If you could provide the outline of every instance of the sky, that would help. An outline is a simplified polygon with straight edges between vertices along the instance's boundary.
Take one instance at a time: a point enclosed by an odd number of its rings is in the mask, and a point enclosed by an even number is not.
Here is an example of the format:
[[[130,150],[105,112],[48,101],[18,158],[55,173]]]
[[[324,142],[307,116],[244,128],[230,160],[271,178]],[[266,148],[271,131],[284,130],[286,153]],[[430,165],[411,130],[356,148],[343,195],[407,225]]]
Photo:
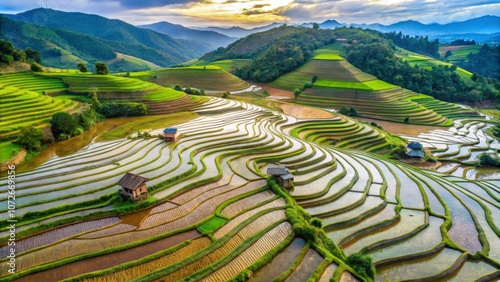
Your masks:
[[[237,26],[248,27],[261,26],[274,22],[300,23],[321,22],[329,19],[336,20],[341,23],[375,23],[388,24],[408,20],[415,20],[425,23],[446,23],[465,20],[486,15],[495,15],[500,16],[500,0],[203,0],[199,1],[189,0],[43,0],[1,0],[0,5],[0,13],[6,13],[13,14],[40,7],[46,7],[58,10],[96,14],[110,18],[123,20],[135,25],[166,21],[187,26]]]

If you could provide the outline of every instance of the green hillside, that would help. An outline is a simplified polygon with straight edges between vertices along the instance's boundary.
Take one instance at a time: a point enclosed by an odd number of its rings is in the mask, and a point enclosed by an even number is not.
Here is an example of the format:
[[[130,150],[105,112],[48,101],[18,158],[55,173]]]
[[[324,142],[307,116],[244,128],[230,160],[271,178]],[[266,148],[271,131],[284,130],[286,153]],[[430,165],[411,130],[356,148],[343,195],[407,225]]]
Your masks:
[[[64,18],[49,27],[39,26],[28,22],[16,21],[0,16],[0,24],[3,28],[0,39],[5,39],[12,42],[16,47],[24,49],[28,47],[40,51],[46,66],[61,68],[75,68],[78,62],[86,62],[91,69],[96,61],[105,61],[110,62],[108,66],[111,72],[128,71],[136,71],[152,69],[155,64],[164,67],[178,64],[203,54],[206,50],[199,50],[195,48],[196,44],[190,44],[183,42],[178,42],[166,35],[156,33],[152,31],[140,29],[121,22],[126,27],[131,27],[134,32],[130,35],[123,30],[108,24],[103,24],[110,20],[99,17],[102,26],[107,27],[108,35],[91,33],[85,35],[86,30],[70,31],[65,29],[76,25],[62,24],[69,22],[76,23],[80,21],[86,23],[93,22],[92,19],[87,19],[85,14],[81,14],[80,20]],[[121,34],[121,37],[114,38],[110,34]],[[66,15],[62,11],[55,15]],[[60,17],[54,16],[54,21]]]
[[[170,68],[145,72],[130,73],[131,77],[137,78],[164,86],[169,87],[174,87],[175,85],[179,85],[183,87],[189,87],[206,90],[231,91],[246,89],[249,85],[248,83],[233,75],[220,67],[213,65],[207,66],[197,66],[177,68]]]

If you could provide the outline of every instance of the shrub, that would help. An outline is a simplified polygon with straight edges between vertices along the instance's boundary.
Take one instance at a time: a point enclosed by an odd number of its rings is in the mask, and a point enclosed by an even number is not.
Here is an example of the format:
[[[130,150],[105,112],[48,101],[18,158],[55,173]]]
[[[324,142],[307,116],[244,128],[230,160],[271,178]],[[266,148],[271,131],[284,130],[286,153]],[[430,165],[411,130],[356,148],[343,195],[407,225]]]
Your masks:
[[[76,130],[78,124],[74,117],[69,114],[65,112],[58,112],[52,116],[52,118],[50,121],[51,127],[53,134],[56,139],[61,140],[60,137],[61,134],[69,135],[70,134],[74,131]],[[68,139],[67,138],[67,137],[63,139],[62,140]]]
[[[500,159],[492,157],[490,154],[486,153],[483,153],[479,155],[478,160],[478,164],[481,165],[485,165],[497,167],[500,167]]]
[[[78,68],[80,72],[85,73],[89,70],[87,68],[85,64],[86,63],[80,62],[77,64],[77,68]]]
[[[130,116],[142,116],[147,114],[147,108],[145,104],[134,102],[107,102],[101,104],[100,113],[109,119],[109,117]]]
[[[108,73],[108,68],[106,64],[102,62],[96,62],[95,64],[96,74],[105,75],[109,74]]]
[[[359,274],[366,277],[370,277],[370,278],[374,279],[375,275],[375,270],[374,266],[372,262],[372,258],[367,256],[363,256],[359,254],[351,254],[351,255],[347,257],[346,262],[349,266]]]
[[[323,225],[321,220],[318,218],[312,218],[310,222],[312,226],[319,228],[322,228]]]
[[[409,123],[410,119],[409,117],[405,117],[404,122],[405,123]]]
[[[43,72],[43,69],[41,65],[36,62],[32,62],[30,66],[30,69],[35,72]]]
[[[26,127],[22,129],[21,128],[20,134],[16,143],[21,145],[24,148],[29,151],[32,151],[40,149],[43,137],[43,133],[40,129],[32,127]]]

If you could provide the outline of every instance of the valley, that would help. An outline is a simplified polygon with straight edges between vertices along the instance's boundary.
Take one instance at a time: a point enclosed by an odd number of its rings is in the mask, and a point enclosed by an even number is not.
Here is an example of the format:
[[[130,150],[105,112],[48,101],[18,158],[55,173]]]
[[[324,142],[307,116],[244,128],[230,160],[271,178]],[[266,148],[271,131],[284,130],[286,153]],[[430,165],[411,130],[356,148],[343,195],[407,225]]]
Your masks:
[[[128,53],[116,50],[116,56],[104,62],[111,64],[123,60],[148,69],[124,68],[103,74],[77,69],[54,68],[0,74],[0,177],[15,194],[0,193],[0,213],[13,216],[0,221],[0,281],[496,281],[500,276],[500,177],[498,163],[500,151],[498,109],[479,110],[472,105],[458,104],[404,88],[408,76],[423,89],[446,80],[450,87],[468,85],[467,98],[494,103],[498,97],[497,81],[481,77],[473,81],[475,74],[451,64],[463,58],[458,48],[442,49],[457,52],[446,62],[392,45],[381,33],[353,28],[324,29],[284,25],[249,35],[203,55],[191,49],[183,53],[182,40],[172,45],[179,56],[167,65]],[[373,65],[396,59],[408,73],[391,83],[382,80]],[[354,66],[365,42],[393,50],[380,59],[374,53],[368,65]],[[37,149],[26,148],[19,140],[29,129],[40,129],[41,135]],[[67,133],[55,132],[57,114],[68,113],[75,127]],[[419,76],[427,71],[441,72],[432,83]],[[11,258],[11,227],[15,223],[15,259]],[[136,28],[117,21],[117,25],[139,38]],[[94,34],[98,42],[110,34]],[[171,39],[159,36],[156,43]]]

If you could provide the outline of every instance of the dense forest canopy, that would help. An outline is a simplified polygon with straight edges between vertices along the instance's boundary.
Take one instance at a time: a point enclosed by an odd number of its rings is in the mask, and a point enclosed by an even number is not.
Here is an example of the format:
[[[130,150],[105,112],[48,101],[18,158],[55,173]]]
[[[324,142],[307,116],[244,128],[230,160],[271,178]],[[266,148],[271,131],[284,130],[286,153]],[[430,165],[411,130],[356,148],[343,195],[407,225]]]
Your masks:
[[[403,35],[401,32],[397,33],[395,32],[385,33],[385,37],[391,40],[396,45],[407,50],[427,55],[435,58],[439,58],[439,40],[437,39],[430,41],[428,37]]]

